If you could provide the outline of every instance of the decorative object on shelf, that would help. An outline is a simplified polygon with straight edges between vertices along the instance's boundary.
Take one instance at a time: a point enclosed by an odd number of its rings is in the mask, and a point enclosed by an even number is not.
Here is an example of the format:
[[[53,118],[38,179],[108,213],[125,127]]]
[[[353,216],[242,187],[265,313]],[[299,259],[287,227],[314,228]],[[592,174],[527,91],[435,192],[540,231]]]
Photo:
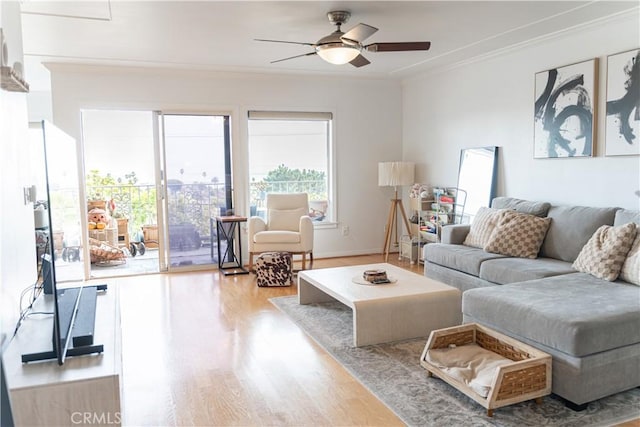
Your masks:
[[[384,258],[386,263],[388,258],[393,230],[395,229],[395,246],[398,246],[397,213],[399,207],[408,234],[412,232],[402,202],[398,197],[397,186],[411,185],[414,181],[415,165],[413,162],[380,162],[378,166],[378,178],[379,186],[393,186],[395,193],[391,203],[385,234],[385,239],[383,247]]]
[[[594,108],[596,104],[595,89],[597,59],[582,62],[541,72],[535,74],[534,141],[534,158],[581,157],[589,157],[593,155],[593,137],[595,133]]]
[[[0,29],[0,45],[2,50],[0,58],[0,87],[5,90],[16,92],[29,92],[29,86],[23,78],[23,67],[21,62],[15,62],[13,66],[9,66],[9,57],[6,39],[1,28]]]
[[[607,86],[606,111],[605,156],[630,155],[640,155],[640,118],[638,114],[640,107],[640,91],[637,87],[640,83],[640,48],[629,51],[607,56]]]

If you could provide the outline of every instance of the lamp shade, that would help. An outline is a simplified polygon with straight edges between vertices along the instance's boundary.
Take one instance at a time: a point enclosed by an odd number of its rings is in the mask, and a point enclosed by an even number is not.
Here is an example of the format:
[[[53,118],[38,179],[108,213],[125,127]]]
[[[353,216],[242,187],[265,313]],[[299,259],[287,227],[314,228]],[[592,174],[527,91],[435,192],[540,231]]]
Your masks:
[[[414,183],[414,178],[415,164],[412,162],[380,162],[378,166],[378,178],[379,186],[399,186],[410,185]]]

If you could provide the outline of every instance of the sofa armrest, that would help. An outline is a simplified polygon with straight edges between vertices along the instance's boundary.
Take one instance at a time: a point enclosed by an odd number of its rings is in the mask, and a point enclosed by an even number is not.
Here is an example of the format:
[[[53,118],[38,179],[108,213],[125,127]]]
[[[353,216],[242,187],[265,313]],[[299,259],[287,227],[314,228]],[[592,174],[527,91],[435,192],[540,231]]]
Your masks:
[[[462,244],[470,230],[470,224],[453,224],[442,227],[441,243],[452,244]]]

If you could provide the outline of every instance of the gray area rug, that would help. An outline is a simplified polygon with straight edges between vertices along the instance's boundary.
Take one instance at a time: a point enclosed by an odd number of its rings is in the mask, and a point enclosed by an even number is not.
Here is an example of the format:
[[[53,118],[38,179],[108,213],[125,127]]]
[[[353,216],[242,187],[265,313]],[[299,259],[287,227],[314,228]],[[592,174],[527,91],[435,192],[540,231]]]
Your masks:
[[[493,418],[487,417],[484,408],[441,380],[428,377],[419,362],[427,338],[353,348],[351,309],[338,302],[307,305],[298,305],[296,296],[271,298],[272,303],[286,314],[408,425],[413,426],[608,426],[640,416],[640,389],[637,388],[590,403],[585,411],[576,412],[566,408],[561,400],[551,396],[544,397],[542,405],[537,405],[533,402],[524,402],[495,410]]]

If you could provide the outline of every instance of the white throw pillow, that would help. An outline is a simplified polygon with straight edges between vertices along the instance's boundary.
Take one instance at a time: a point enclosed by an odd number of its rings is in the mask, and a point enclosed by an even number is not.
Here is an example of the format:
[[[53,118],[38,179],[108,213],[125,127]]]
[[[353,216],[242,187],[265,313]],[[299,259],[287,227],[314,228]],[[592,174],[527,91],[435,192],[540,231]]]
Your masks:
[[[268,209],[268,229],[272,230],[299,231],[300,218],[308,214],[305,208],[297,208],[288,210]]]
[[[619,278],[627,282],[640,286],[640,231],[638,231],[635,239],[628,253],[621,270]]]
[[[476,214],[470,228],[470,230],[463,243],[464,245],[483,249],[489,240],[500,218],[500,214],[505,210],[485,207],[481,207]]]
[[[618,277],[624,262],[636,236],[636,223],[630,223],[619,226],[614,226],[604,225],[599,227],[582,249],[577,258],[571,266],[578,271],[590,274],[601,279],[609,281],[615,281]]]

